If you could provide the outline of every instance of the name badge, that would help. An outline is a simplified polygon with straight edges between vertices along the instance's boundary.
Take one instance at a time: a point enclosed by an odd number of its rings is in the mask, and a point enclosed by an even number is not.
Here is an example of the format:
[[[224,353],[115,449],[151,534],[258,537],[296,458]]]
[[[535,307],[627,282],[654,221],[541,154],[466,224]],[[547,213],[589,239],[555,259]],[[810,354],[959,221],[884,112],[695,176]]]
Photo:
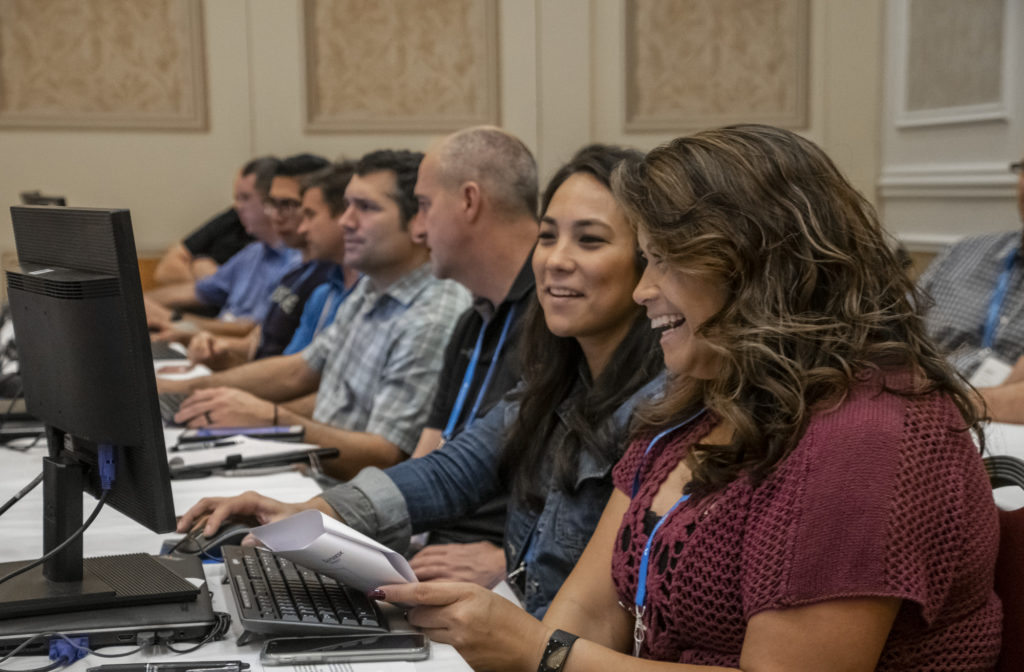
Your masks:
[[[992,387],[1002,384],[1009,376],[1013,368],[1011,364],[994,355],[989,355],[981,363],[969,379],[970,384],[977,388]]]

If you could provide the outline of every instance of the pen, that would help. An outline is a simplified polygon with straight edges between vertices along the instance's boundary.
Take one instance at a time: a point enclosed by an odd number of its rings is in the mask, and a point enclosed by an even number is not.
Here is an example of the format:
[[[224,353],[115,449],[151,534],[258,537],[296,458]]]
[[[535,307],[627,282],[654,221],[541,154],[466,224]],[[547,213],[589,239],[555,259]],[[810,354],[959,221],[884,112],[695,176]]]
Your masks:
[[[238,445],[242,442],[236,440],[228,439],[226,440],[204,441],[180,443],[174,446],[173,451],[183,451],[204,449],[229,446]]]
[[[250,663],[236,660],[230,661],[160,661],[143,663],[103,665],[87,668],[87,672],[241,672],[249,669]]]

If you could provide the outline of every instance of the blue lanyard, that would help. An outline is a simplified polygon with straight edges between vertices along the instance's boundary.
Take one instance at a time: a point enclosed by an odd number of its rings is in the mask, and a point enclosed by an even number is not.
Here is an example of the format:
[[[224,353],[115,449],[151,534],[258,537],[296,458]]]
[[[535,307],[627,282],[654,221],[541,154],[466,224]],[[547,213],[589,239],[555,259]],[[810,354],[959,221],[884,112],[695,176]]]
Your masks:
[[[995,334],[1003,304],[1005,300],[1014,265],[1019,255],[1020,247],[1013,248],[1004,261],[1004,266],[1000,274],[988,307],[986,323],[981,345],[985,348],[991,348],[994,342]]]
[[[689,499],[689,494],[683,494],[661,518],[657,523],[649,536],[642,553],[634,602],[634,646],[633,655],[638,657],[645,637],[646,627],[643,622],[645,607],[650,552],[655,538],[661,527],[681,504]],[[637,470],[634,480],[631,498],[636,496],[639,486],[640,475],[652,448],[665,436],[695,421],[707,411],[703,408],[682,422],[663,431],[654,437],[645,450],[642,461]]]
[[[642,473],[651,449],[662,439],[667,435],[672,433],[681,428],[688,425],[696,420],[706,412],[706,408],[702,408],[694,414],[685,420],[663,431],[655,436],[648,445],[645,451],[641,462],[635,474],[632,487],[631,498],[635,497],[639,489],[641,473]]]
[[[442,437],[446,441],[450,440],[460,417],[475,374],[475,370],[481,351],[484,337],[488,323],[483,323],[481,327],[469,364],[465,372],[455,404],[451,412]],[[506,340],[515,311],[514,304],[507,314],[497,345],[469,416],[463,429],[469,429],[476,417],[484,396],[493,376],[496,365]]]

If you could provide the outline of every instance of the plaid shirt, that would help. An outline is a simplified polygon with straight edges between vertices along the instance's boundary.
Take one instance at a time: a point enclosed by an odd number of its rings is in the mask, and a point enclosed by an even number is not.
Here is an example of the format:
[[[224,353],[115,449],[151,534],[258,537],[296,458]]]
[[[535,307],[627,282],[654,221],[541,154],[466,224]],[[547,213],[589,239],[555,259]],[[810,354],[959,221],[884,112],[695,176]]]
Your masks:
[[[302,354],[308,365],[322,374],[313,420],[349,430],[380,435],[408,454],[412,454],[426,420],[442,364],[445,345],[461,312],[470,305],[470,294],[457,283],[434,279],[428,263],[405,276],[380,293],[367,278],[363,278],[338,310],[332,324],[318,335]]]
[[[963,375],[969,377],[991,351],[981,345],[990,304],[1007,256],[1021,243],[1021,231],[1013,231],[966,238],[940,253],[921,276],[918,284],[935,302],[925,315],[926,328],[929,334],[938,344],[951,353],[950,360]],[[1007,293],[1000,312],[991,352],[1012,365],[1024,352],[1024,265],[1019,258],[1011,271]]]

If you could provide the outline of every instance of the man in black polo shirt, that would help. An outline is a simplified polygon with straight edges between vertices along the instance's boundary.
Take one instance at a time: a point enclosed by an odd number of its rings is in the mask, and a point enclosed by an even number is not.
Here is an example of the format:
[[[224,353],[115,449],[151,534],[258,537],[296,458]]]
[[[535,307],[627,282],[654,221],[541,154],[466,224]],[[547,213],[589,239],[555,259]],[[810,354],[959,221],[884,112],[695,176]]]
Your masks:
[[[195,281],[212,274],[233,255],[255,239],[249,231],[257,227],[253,220],[264,220],[267,216],[264,212],[264,202],[267,198],[271,183],[279,163],[275,157],[260,157],[247,162],[237,175],[233,187],[233,203],[231,207],[220,213],[192,232],[182,241],[173,245],[163,256],[154,270],[153,279],[157,284],[171,284]]]
[[[432,267],[436,277],[455,279],[474,294],[474,306],[461,316],[445,352],[445,361],[433,407],[413,457],[426,455],[463,430],[493,406],[518,382],[517,328],[534,294],[534,277],[528,260],[537,236],[537,168],[531,153],[520,140],[494,127],[476,127],[449,135],[428,152],[421,163],[415,190],[421,212],[410,231],[430,248]],[[451,578],[492,585],[504,576],[505,560],[502,545],[505,503],[503,498],[487,504],[459,523],[431,531],[428,545],[410,561],[420,579]]]

